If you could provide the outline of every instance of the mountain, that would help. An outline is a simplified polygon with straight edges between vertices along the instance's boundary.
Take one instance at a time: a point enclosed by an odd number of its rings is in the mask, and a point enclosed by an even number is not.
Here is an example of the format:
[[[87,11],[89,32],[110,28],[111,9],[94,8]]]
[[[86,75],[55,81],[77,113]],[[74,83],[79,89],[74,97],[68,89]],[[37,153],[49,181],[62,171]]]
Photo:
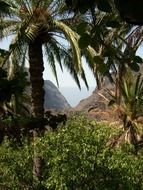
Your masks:
[[[51,81],[47,80],[44,81],[45,97],[45,101],[44,105],[45,109],[49,109],[62,110],[66,110],[71,108],[71,107],[65,98],[58,89]]]
[[[109,102],[111,99],[110,95],[108,94],[107,89],[109,89],[113,91],[115,90],[114,86],[110,84],[107,84],[104,88],[100,90],[96,89],[93,92],[90,96],[80,101],[80,103],[73,109],[77,112],[81,112],[87,115],[89,118],[96,119],[96,121],[108,121],[112,122],[117,121],[119,120],[118,115],[118,110],[112,106],[108,106]]]
[[[66,99],[71,106],[71,107],[75,108],[73,107],[77,106],[80,101],[85,98],[91,95],[95,88],[96,87],[91,87],[88,89],[85,87],[81,87],[81,89],[79,89],[79,88],[75,86],[75,87],[70,86],[68,87],[60,87],[59,89],[62,94]]]
[[[67,110],[71,108],[71,107],[67,100],[66,99],[54,84],[49,80],[44,80],[44,84],[45,96],[45,100],[44,105],[46,111],[48,109],[61,110],[59,111],[63,110]],[[29,77],[29,69],[27,68],[25,68],[25,72],[27,73],[27,78],[29,82],[30,75]],[[29,86],[26,90],[29,95],[31,92],[31,91]]]
[[[108,106],[108,100],[111,98],[107,92],[107,89],[113,90],[114,89],[115,91],[115,88],[113,84],[112,84],[108,78],[104,78],[106,79],[103,84],[103,86],[101,90],[98,90],[96,87],[95,89],[92,93],[91,95],[84,99],[80,101],[78,105],[74,108],[78,111],[89,111],[89,110],[94,108],[97,109],[105,110]]]
[[[103,97],[102,94],[103,96],[104,91],[102,90],[95,90],[90,96],[80,101],[78,105],[75,108],[76,111],[83,111],[88,112],[90,109],[95,108],[106,109],[107,103]]]

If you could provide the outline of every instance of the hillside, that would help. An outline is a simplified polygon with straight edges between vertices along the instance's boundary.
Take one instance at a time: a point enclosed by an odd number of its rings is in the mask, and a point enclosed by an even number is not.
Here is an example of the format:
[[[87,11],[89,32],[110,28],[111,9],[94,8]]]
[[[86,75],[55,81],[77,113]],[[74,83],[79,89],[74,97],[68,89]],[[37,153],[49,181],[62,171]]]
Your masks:
[[[50,81],[49,80],[45,80],[44,82],[45,96],[45,101],[44,105],[45,109],[49,109],[62,110],[66,110],[71,108],[69,104],[65,98],[60,92],[56,86]]]

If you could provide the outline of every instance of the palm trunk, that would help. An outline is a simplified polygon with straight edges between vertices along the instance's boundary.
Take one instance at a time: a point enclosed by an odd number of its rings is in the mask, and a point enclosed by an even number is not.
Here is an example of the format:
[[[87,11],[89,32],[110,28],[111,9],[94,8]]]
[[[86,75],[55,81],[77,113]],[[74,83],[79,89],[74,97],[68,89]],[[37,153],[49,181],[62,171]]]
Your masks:
[[[44,91],[43,87],[44,83],[43,76],[44,67],[43,58],[42,48],[42,44],[38,42],[31,42],[29,45],[29,62],[30,66],[29,70],[30,74],[31,92],[32,104],[32,113],[33,117],[38,118],[40,119],[44,117]],[[34,155],[33,162],[33,175],[37,177],[40,181],[41,177],[41,159],[37,154],[35,144],[33,147],[33,157]],[[36,130],[34,131],[33,132],[33,142],[34,142],[36,137],[39,136],[39,132]],[[39,126],[39,129],[43,128],[43,126]]]
[[[34,117],[39,117],[43,118],[44,114],[44,91],[43,87],[44,83],[43,76],[44,66],[43,59],[42,46],[42,45],[43,44],[34,42],[29,44],[29,62],[30,66],[29,70],[30,74],[31,92],[32,102],[32,113]]]

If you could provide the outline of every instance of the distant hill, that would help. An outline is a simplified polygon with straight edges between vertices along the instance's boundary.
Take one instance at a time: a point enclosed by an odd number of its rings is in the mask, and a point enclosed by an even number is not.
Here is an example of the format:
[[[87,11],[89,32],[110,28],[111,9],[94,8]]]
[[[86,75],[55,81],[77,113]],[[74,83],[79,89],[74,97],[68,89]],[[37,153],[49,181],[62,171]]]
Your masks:
[[[60,111],[62,110],[66,110],[71,108],[71,107],[67,100],[66,99],[55,85],[49,80],[44,80],[44,84],[45,96],[45,100],[44,105],[45,109],[49,109],[60,110]],[[27,77],[28,81],[30,77],[29,74],[28,68],[25,68],[25,73],[26,71],[28,75]],[[30,93],[30,89],[28,86],[27,93]]]
[[[87,111],[93,108],[103,109],[103,110],[107,108],[108,102],[107,100],[106,102],[106,100],[111,98],[107,92],[106,89],[111,89],[113,88],[114,90],[114,86],[106,76],[104,79],[104,81],[103,86],[101,90],[98,90],[96,87],[93,91],[91,95],[86,98],[85,98],[79,102],[79,103],[75,108],[75,110],[80,111]]]
[[[71,108],[71,107],[65,98],[60,92],[56,86],[50,81],[49,80],[45,80],[44,82],[45,96],[45,101],[44,105],[45,109],[49,109],[62,110],[66,110]]]
[[[81,87],[81,91],[78,87],[74,86],[76,87],[72,87],[68,86],[70,87],[60,87],[59,89],[62,94],[66,99],[71,106],[72,108],[73,106],[73,108],[79,104],[79,102],[87,97],[89,97],[92,93],[94,91],[95,87],[90,87],[89,90],[85,87]]]

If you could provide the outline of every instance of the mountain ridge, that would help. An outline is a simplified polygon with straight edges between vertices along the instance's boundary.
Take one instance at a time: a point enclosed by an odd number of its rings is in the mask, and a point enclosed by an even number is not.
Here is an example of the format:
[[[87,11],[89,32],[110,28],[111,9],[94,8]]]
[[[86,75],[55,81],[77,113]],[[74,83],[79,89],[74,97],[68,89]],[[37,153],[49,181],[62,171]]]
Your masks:
[[[55,85],[49,80],[44,80],[44,86],[45,94],[45,98],[44,105],[45,109],[49,109],[62,110],[67,110],[71,108],[71,107],[67,100],[66,99]]]

